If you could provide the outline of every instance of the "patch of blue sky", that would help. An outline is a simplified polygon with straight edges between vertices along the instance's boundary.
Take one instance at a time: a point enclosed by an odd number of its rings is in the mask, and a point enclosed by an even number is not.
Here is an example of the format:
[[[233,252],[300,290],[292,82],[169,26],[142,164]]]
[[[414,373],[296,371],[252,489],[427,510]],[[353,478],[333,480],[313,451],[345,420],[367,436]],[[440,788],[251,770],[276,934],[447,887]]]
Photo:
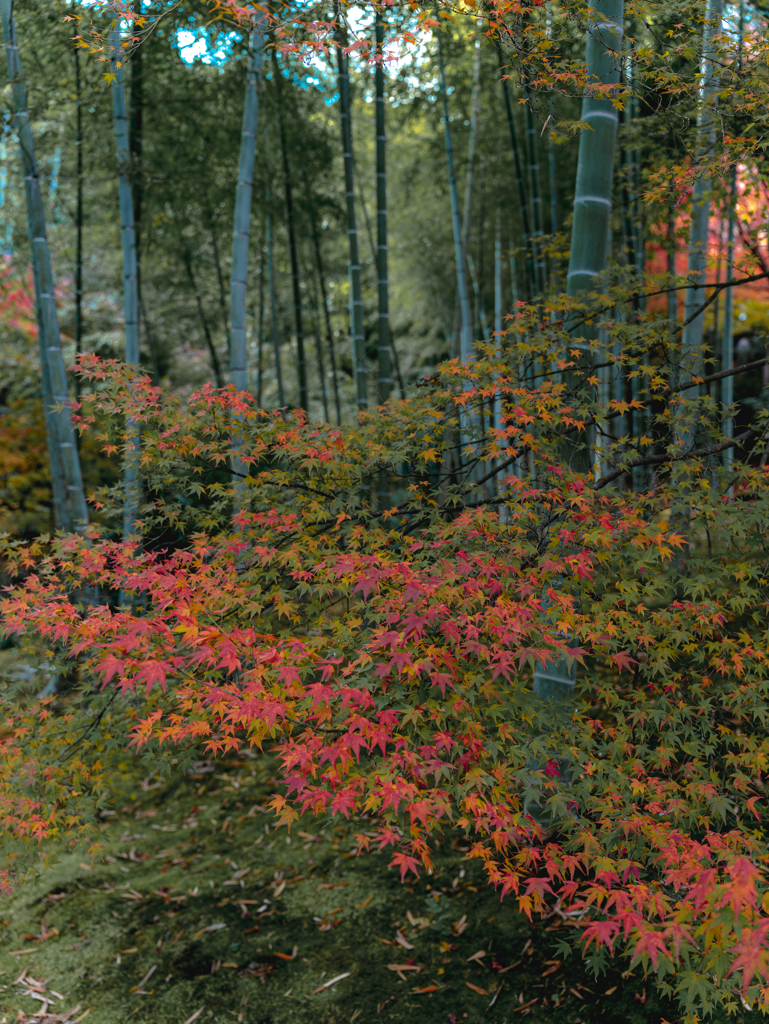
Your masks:
[[[220,66],[232,58],[234,54],[234,44],[242,39],[238,31],[216,36],[214,43],[204,27],[177,30],[176,39],[181,58],[185,63],[192,64],[198,61],[206,64]],[[290,68],[284,67],[283,74],[301,88],[314,89],[326,93],[325,104],[330,107],[339,101],[339,94],[336,88],[336,74],[327,59],[314,55],[298,61]],[[397,75],[406,57],[420,65],[426,58],[431,35],[420,31],[415,45],[407,46],[392,44],[386,47],[385,71],[387,75]],[[354,36],[364,34],[370,26],[363,13],[353,9],[348,12],[348,20]],[[416,76],[411,75],[406,79],[414,88],[419,84]],[[265,69],[266,78],[271,78],[271,72]]]
[[[213,44],[205,28],[200,27],[195,29],[179,29],[176,34],[176,39],[182,60],[186,63],[191,64],[197,61],[207,64],[220,65],[232,58],[235,44],[240,41],[242,37],[240,33],[234,31],[224,34],[218,34]]]

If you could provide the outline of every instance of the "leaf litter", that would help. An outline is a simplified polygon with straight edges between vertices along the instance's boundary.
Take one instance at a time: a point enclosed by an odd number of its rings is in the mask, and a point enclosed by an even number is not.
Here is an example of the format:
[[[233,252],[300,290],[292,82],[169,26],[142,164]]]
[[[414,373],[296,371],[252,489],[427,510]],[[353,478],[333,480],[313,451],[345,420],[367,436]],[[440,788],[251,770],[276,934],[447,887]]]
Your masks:
[[[0,904],[0,970],[16,965],[17,981],[0,992],[0,1024],[74,1024],[88,1016],[88,1024],[110,1024],[130,1018],[130,1024],[217,1024],[226,1021],[316,1024],[320,1020],[342,1023],[358,1017],[410,1024],[417,1012],[423,1024],[478,1020],[480,997],[501,1023],[514,1014],[547,1024],[557,1015],[569,1024],[652,1023],[675,1011],[651,992],[641,1003],[642,974],[623,979],[615,968],[607,972],[601,995],[591,996],[585,984],[595,980],[579,957],[562,958],[552,979],[557,942],[571,926],[561,921],[533,925],[482,882],[461,835],[449,836],[436,855],[433,876],[403,885],[382,854],[355,855],[355,824],[319,818],[294,841],[263,808],[277,789],[268,757],[208,762],[205,771],[145,790],[136,781],[100,827],[99,853],[87,867],[77,854],[64,856]],[[182,835],[172,848],[157,842],[171,822]],[[223,823],[238,816],[238,828],[222,832]],[[157,828],[146,833],[136,827],[149,818]],[[408,955],[395,963],[394,949]],[[21,956],[28,965],[17,974]],[[127,864],[129,879],[118,869]]]

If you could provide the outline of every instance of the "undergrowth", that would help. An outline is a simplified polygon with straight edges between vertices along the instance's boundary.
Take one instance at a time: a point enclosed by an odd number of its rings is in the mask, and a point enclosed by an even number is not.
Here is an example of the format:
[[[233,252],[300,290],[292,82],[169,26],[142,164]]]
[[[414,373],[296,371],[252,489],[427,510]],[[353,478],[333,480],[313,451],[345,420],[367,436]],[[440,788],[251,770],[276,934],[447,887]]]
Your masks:
[[[90,1024],[182,1024],[194,1017],[201,1024],[311,1022],[455,1022],[487,1020],[605,1024],[676,1020],[676,1012],[637,971],[621,973],[618,967],[596,979],[577,956],[555,952],[568,924],[555,917],[533,924],[488,887],[456,836],[438,852],[434,876],[403,885],[382,854],[354,855],[352,833],[366,827],[310,818],[287,835],[263,808],[275,786],[269,757],[198,763],[191,774],[167,784],[151,776],[135,783],[122,805],[103,813],[99,851],[90,861],[81,854],[65,855],[0,905],[0,1024],[26,1020],[52,1002],[46,1013],[61,1016],[79,1006],[69,1021],[88,1019]]]

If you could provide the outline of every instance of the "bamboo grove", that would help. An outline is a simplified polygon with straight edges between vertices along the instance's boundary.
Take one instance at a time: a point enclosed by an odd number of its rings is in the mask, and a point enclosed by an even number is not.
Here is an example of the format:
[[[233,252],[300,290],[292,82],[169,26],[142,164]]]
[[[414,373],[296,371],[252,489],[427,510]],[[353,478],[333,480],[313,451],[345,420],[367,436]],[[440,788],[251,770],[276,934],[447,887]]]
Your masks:
[[[48,693],[7,695],[0,786],[8,885],[21,877],[28,845],[85,841],[108,792],[116,736],[174,772],[204,749],[216,756],[245,747],[276,753],[284,768],[273,811],[288,827],[302,815],[367,816],[358,846],[389,848],[402,877],[432,869],[431,850],[448,830],[464,831],[492,886],[525,913],[557,913],[575,923],[573,941],[598,970],[614,955],[641,965],[693,1020],[718,1007],[769,1010],[769,802],[769,625],[767,597],[769,251],[766,246],[767,14],[761,7],[700,0],[434,4],[237,5],[199,2],[24,6],[0,0],[9,80],[2,171],[8,305],[5,434],[39,432],[26,461],[9,442],[4,467],[4,632],[35,660],[56,666]],[[24,349],[37,333],[40,362]]]

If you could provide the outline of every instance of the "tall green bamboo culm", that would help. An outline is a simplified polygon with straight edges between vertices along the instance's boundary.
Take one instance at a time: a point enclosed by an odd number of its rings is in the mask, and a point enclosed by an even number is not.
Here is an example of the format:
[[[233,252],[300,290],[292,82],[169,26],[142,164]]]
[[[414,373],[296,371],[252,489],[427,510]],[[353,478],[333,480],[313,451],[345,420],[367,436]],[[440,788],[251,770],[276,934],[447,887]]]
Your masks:
[[[239,162],[234,211],[230,292],[229,372],[231,384],[239,391],[247,391],[247,354],[246,331],[247,309],[247,282],[253,181],[259,113],[258,85],[261,74],[263,54],[263,25],[261,19],[254,23],[249,35],[245,96],[241,130]],[[233,460],[233,470],[242,473],[242,467],[238,460]]]
[[[595,279],[605,266],[608,228],[612,202],[612,183],[618,115],[610,100],[594,98],[587,94],[583,100],[581,119],[589,125],[591,130],[583,132],[580,137],[567,287],[568,294],[573,296],[595,287]],[[596,14],[587,31],[586,63],[589,78],[597,84],[617,84],[620,72],[623,0],[597,0],[591,7]]]
[[[733,289],[727,287],[724,302],[724,315],[721,350],[721,371],[728,371],[732,370],[734,343],[734,312]],[[726,280],[731,280],[734,275],[734,249],[736,186],[736,167],[731,172],[727,232]],[[732,376],[723,377],[721,385],[721,401],[723,406],[729,407],[734,399],[734,380]],[[733,438],[734,420],[730,416],[723,420],[722,428],[725,437]],[[723,452],[723,464],[728,470],[733,462],[734,450],[730,448]]]
[[[130,177],[130,151],[123,68],[123,56],[119,31],[115,27],[111,34],[111,55],[112,89],[119,185],[119,201],[123,263],[123,279],[125,330],[125,361],[128,366],[139,367],[139,319],[138,278],[132,184]],[[140,502],[140,486],[138,469],[139,429],[137,424],[129,420],[126,424],[127,438],[124,477],[125,489],[123,535],[126,540],[135,534]]]
[[[299,407],[308,412],[309,404],[302,307],[300,274],[294,216],[292,180],[282,106],[282,72],[278,63],[276,51],[272,50],[273,68],[278,102],[277,116],[281,148],[286,209],[286,213],[291,271],[295,328],[297,344],[297,371]]]
[[[527,153],[529,168],[529,188],[530,192],[533,232],[532,248],[535,265],[535,278],[537,291],[539,295],[546,289],[546,268],[544,252],[544,226],[538,151],[537,133],[531,91],[527,86],[525,90],[525,102],[524,106],[526,127]]]
[[[687,289],[684,312],[684,326],[682,335],[680,375],[684,378],[703,373],[704,361],[702,351],[704,312],[696,312],[705,300],[705,279],[708,251],[708,233],[713,179],[706,175],[696,179],[693,187],[689,239],[688,264],[688,278],[696,282],[695,286]],[[717,69],[714,63],[712,45],[714,35],[720,31],[724,0],[708,0],[703,36],[697,119],[697,160],[709,159],[714,149],[716,136],[716,113],[714,105],[717,87]]]
[[[469,254],[469,243],[471,230],[472,210],[474,195],[475,174],[478,150],[478,134],[480,103],[480,82],[482,58],[481,39],[476,34],[475,43],[475,51],[471,100],[467,167],[461,225],[462,229],[462,244],[465,255]]]
[[[88,516],[79,457],[68,401],[68,386],[62,353],[52,271],[40,182],[17,43],[12,0],[0,0],[0,7],[13,110],[13,125],[19,140],[25,184],[25,192],[35,291],[35,305],[39,336],[42,386],[55,527],[66,532],[81,531],[87,527]]]
[[[331,323],[325,277],[321,249],[320,238],[314,208],[311,204],[311,223],[318,281],[329,349],[337,426],[341,426],[341,410],[334,336]]]
[[[314,285],[314,279],[311,271],[308,277],[310,286],[309,290],[312,306],[316,347],[316,357],[318,366],[324,421],[330,422],[326,374],[323,354],[322,331],[320,308]]]
[[[76,358],[82,354],[83,325],[83,234],[84,212],[84,178],[83,155],[84,144],[83,133],[83,105],[84,101],[79,47],[76,47],[73,54],[75,79],[76,125],[76,181],[75,226],[76,237],[75,250],[74,285],[74,325]],[[75,381],[75,393],[78,400],[80,396],[79,378]]]
[[[285,395],[283,383],[280,341],[274,267],[271,197],[269,185],[266,187],[266,238],[271,318],[271,335],[272,339],[279,408],[285,408]],[[267,163],[268,149],[268,137],[265,131],[265,160]]]
[[[445,134],[445,144],[449,176],[449,184],[455,252],[456,269],[461,321],[459,353],[461,362],[466,362],[473,355],[473,342],[472,321],[467,283],[466,265],[459,211],[452,142],[450,128],[448,103],[441,36],[438,31],[439,84],[442,102]]]
[[[550,232],[554,239],[558,232],[558,202],[557,169],[555,138],[555,133],[551,131],[549,139],[548,150],[549,164]],[[550,279],[551,289],[556,293],[559,289],[559,272],[557,257],[553,255],[550,262]],[[554,110],[552,100],[549,104],[549,114],[554,119]]]
[[[368,389],[360,264],[355,210],[353,157],[348,64],[344,51],[344,36],[338,3],[335,11],[336,17],[337,73],[340,109],[340,122],[344,172],[349,258],[350,301],[352,346],[352,362],[355,385],[356,404],[360,410],[368,407]]]
[[[384,77],[384,22],[381,10],[377,7],[375,29],[376,49],[375,84],[377,207],[377,268],[378,290],[378,383],[379,401],[384,404],[389,398],[392,388],[392,370],[390,346],[387,213],[385,112]]]
[[[734,338],[734,301],[732,288],[726,288],[721,353],[721,371],[731,371],[733,362]],[[734,273],[734,243],[737,191],[737,170],[734,166],[731,172],[728,199],[726,280],[732,280]],[[738,69],[742,71],[742,61],[745,9],[744,0],[739,5],[738,26]],[[721,386],[721,401],[724,406],[729,407],[734,399],[734,377],[724,377]],[[725,436],[731,438],[734,431],[734,419],[729,417],[724,420],[722,428]],[[723,452],[723,465],[728,470],[733,465],[734,449],[730,448]]]
[[[581,118],[591,127],[580,135],[567,289],[572,296],[595,287],[597,275],[604,269],[606,263],[612,195],[612,184],[618,116],[610,100],[594,98],[588,94],[583,99]],[[587,32],[586,63],[589,80],[609,86],[619,82],[623,12],[623,0],[596,0],[591,5],[594,15]],[[576,664],[565,659],[538,668],[534,674],[534,691],[542,698],[553,701],[571,701],[576,677]]]
[[[503,328],[503,306],[501,221],[498,213],[495,226],[494,271],[494,341],[497,353],[497,357],[501,359],[503,348],[502,332]],[[501,397],[498,393],[493,400],[493,424],[495,429],[501,431],[503,424],[502,414],[503,410]],[[498,481],[495,480],[495,488],[499,486]]]
[[[528,200],[518,137],[515,122],[509,80],[504,76],[503,57],[501,48],[498,43],[497,48],[499,70],[508,127],[510,136],[516,182],[523,229],[526,260],[525,297],[533,298],[536,292],[535,279],[535,267],[532,249],[532,232]]]

